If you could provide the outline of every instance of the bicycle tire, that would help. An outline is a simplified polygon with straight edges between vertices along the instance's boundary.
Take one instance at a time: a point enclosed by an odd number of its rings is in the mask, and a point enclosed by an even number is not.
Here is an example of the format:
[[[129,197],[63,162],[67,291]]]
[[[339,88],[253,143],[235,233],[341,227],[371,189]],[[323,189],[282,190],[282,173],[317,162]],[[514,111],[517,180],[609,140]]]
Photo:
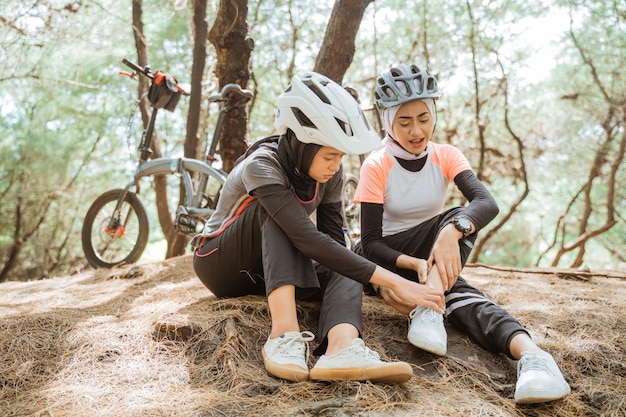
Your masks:
[[[124,264],[129,264],[137,262],[146,248],[149,232],[149,224],[146,211],[141,201],[135,193],[127,192],[120,212],[123,217],[115,229],[111,230],[108,226],[119,197],[123,193],[123,189],[113,189],[102,194],[93,202],[85,217],[81,233],[83,250],[86,258],[91,265],[96,268],[109,268]]]
[[[342,197],[344,220],[344,227],[347,227],[348,235],[352,243],[352,248],[360,239],[360,206],[354,203],[354,198],[357,186],[358,186],[358,179],[353,175],[347,173],[344,177],[342,192]]]

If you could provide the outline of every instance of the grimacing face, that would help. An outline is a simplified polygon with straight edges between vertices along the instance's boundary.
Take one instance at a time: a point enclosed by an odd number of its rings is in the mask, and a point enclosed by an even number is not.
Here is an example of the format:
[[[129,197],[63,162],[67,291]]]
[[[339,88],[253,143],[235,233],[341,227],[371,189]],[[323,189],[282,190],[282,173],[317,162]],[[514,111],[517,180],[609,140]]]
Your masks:
[[[308,173],[311,178],[321,183],[325,183],[328,181],[339,171],[344,153],[334,148],[330,147],[324,146],[315,154]]]
[[[395,116],[392,125],[393,135],[396,141],[407,151],[415,155],[418,155],[425,151],[434,131],[434,127],[433,118],[425,102],[421,100],[415,100],[402,104]]]

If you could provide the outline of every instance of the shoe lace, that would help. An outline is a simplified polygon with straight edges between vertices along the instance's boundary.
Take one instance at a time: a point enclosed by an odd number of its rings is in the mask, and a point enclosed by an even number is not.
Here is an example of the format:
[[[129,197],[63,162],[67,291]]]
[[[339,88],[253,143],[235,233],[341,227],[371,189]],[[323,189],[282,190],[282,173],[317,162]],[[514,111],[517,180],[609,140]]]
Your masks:
[[[548,371],[548,368],[546,362],[543,358],[538,357],[534,355],[525,355],[521,357],[518,363],[519,370],[519,374],[530,371]]]
[[[364,353],[365,359],[369,359],[372,358],[376,360],[378,360],[380,359],[380,355],[376,352],[367,347],[365,347],[364,350],[365,351]]]
[[[422,316],[424,321],[426,321],[437,322],[438,320],[441,316],[437,314],[434,310],[430,309],[426,309],[428,310]]]
[[[366,360],[372,358],[376,360],[380,360],[380,355],[375,351],[374,351],[369,348],[361,341],[358,343],[353,345],[352,348],[353,352],[357,354],[362,354]]]
[[[438,314],[433,310],[429,308],[428,307],[422,315],[422,320],[425,321],[435,322],[439,321],[442,317],[442,316]],[[417,307],[417,308],[411,311],[408,318],[412,319],[417,315],[418,311],[422,309],[423,308]]]
[[[279,341],[276,352],[279,352],[283,356],[297,359],[302,357],[303,353],[305,356],[305,360],[308,360],[309,352],[308,342],[314,340],[315,337],[313,333],[308,331],[305,331],[296,336],[285,337]]]

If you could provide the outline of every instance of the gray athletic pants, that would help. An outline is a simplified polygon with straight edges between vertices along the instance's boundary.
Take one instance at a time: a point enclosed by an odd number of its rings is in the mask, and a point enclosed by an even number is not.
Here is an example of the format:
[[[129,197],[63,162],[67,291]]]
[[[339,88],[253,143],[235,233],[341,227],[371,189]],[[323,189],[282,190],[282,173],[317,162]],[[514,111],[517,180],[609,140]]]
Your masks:
[[[469,284],[460,276],[451,289],[445,293],[446,307],[446,316],[449,322],[465,333],[478,344],[487,350],[506,354],[512,358],[509,348],[510,340],[517,334],[521,332],[528,334],[518,321],[505,310],[490,300],[480,291]],[[456,215],[460,214],[461,208],[453,208],[409,230],[385,237],[384,240],[389,247],[414,257],[425,259],[429,257],[438,234]],[[475,233],[459,241],[459,246],[462,264],[464,266],[473,247],[476,237]],[[419,282],[416,271],[397,269],[397,273],[412,281]],[[361,248],[358,244],[354,251],[362,254]]]
[[[320,355],[325,352],[327,345],[327,333],[334,326],[341,323],[348,323],[354,325],[362,336],[361,312],[363,284],[343,276],[306,257],[293,246],[283,231],[266,212],[258,201],[254,201],[245,209],[242,214],[218,236],[202,241],[195,253],[193,263],[195,272],[206,287],[217,297],[234,297],[246,295],[268,295],[276,288],[286,285],[296,285],[296,300],[321,301],[320,315],[316,339],[319,344],[313,354]]]

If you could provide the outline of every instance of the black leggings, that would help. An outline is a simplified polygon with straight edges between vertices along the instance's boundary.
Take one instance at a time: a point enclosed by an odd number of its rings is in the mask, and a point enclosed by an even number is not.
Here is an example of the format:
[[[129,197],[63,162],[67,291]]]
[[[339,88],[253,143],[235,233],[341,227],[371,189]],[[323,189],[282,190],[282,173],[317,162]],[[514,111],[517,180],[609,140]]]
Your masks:
[[[505,310],[490,300],[480,291],[469,284],[460,276],[451,289],[445,293],[446,307],[446,316],[449,322],[465,333],[484,349],[506,354],[512,358],[509,348],[510,340],[520,332],[528,334],[518,321]],[[439,233],[462,209],[453,208],[411,229],[384,238],[387,245],[392,248],[405,254],[422,259],[428,259]],[[476,238],[476,233],[458,241],[462,265],[466,263]],[[412,281],[419,282],[416,271],[398,269],[397,273]],[[357,244],[356,253],[362,253],[361,247]]]
[[[281,229],[265,211],[258,201],[254,201],[242,214],[219,235],[201,242],[194,256],[193,263],[196,274],[207,288],[218,297],[234,297],[246,295],[267,295],[277,288],[286,285],[294,285],[296,289],[296,298],[300,300],[321,301],[317,340],[320,344],[314,353],[318,355],[325,352],[327,344],[327,333],[334,326],[341,323],[353,324],[362,335],[361,313],[363,284],[339,274],[308,258],[295,248]]]

